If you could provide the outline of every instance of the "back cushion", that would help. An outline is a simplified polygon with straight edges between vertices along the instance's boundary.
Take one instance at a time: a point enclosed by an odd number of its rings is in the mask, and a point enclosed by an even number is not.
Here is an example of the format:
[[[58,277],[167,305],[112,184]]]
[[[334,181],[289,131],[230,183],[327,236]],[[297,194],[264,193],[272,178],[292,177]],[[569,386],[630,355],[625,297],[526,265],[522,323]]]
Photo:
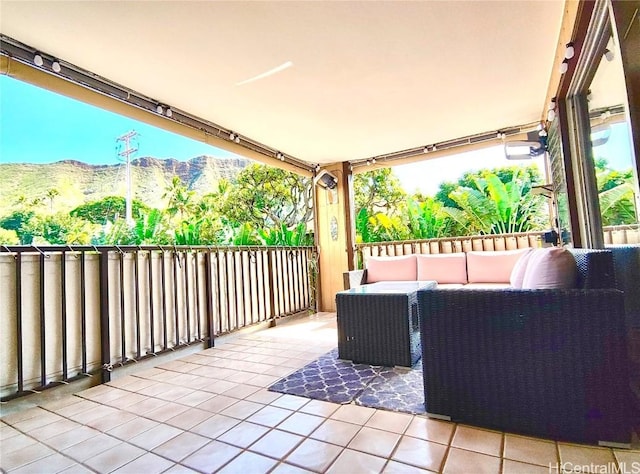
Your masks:
[[[367,279],[367,283],[372,283],[380,281],[417,281],[417,264],[415,255],[408,255],[397,257],[369,257],[366,259]]]
[[[510,276],[510,286],[514,288],[522,288],[524,277],[529,259],[534,252],[533,248],[527,250],[519,258],[513,268],[512,272]]]
[[[418,280],[434,280],[441,284],[448,284],[450,283],[467,284],[466,257],[464,253],[452,253],[450,254],[441,254],[417,255],[417,270]]]
[[[469,283],[510,283],[510,277],[513,269],[520,256],[525,253],[528,249],[517,249],[519,250],[499,251],[473,251],[467,252],[467,271]]]
[[[529,259],[524,277],[522,288],[529,289],[575,288],[577,281],[577,273],[576,262],[573,256],[567,249],[561,248],[543,248],[535,251]]]

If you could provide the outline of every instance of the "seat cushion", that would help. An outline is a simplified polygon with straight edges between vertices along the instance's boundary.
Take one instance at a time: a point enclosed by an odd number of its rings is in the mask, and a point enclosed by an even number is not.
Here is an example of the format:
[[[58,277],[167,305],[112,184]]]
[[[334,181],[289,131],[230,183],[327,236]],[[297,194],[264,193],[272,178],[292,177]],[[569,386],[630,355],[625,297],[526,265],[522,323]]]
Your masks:
[[[451,253],[449,254],[421,254],[417,255],[417,272],[419,280],[434,280],[441,284],[467,284],[466,261],[466,255],[463,253]]]
[[[517,249],[519,250],[497,251],[471,251],[467,252],[467,273],[469,283],[510,283],[511,274],[515,265],[518,260],[528,249]]]
[[[551,247],[534,250],[527,264],[522,286],[523,289],[552,289],[557,288],[564,289],[575,288],[577,283],[577,273],[576,262],[572,254],[567,249]]]
[[[408,256],[388,257],[368,257],[365,262],[367,271],[367,283],[374,283],[380,281],[413,281],[418,280],[417,275],[416,255],[406,255]]]

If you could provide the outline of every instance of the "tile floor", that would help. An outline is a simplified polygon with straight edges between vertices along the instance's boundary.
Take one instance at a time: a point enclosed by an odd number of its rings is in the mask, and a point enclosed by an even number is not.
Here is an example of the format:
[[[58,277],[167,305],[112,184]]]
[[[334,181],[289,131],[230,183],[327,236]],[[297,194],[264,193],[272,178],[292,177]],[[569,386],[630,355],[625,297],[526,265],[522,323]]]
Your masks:
[[[269,329],[222,339],[216,347],[128,375],[55,401],[8,415],[0,420],[0,467],[8,473],[80,473],[84,472],[149,474],[157,472],[286,473],[322,472],[335,473],[416,473],[427,472],[464,473],[541,473],[573,472],[624,473],[640,472],[640,450],[617,450],[560,443],[490,431],[431,419],[351,405],[340,405],[270,392],[265,388],[281,377],[310,362],[336,345],[335,313],[324,313]]]

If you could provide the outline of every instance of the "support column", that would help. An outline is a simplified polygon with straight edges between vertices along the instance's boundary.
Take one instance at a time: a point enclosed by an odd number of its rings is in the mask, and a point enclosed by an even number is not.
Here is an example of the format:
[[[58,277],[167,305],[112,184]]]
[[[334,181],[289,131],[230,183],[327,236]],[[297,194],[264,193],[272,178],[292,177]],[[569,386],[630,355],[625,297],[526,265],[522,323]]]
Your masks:
[[[353,268],[353,243],[352,196],[352,176],[348,163],[336,163],[325,167],[317,174],[319,175],[325,170],[335,176],[338,181],[335,189],[327,189],[318,184],[316,188],[315,198],[317,243],[319,248],[319,260],[318,307],[319,311],[336,311],[335,294],[343,289],[342,273]]]

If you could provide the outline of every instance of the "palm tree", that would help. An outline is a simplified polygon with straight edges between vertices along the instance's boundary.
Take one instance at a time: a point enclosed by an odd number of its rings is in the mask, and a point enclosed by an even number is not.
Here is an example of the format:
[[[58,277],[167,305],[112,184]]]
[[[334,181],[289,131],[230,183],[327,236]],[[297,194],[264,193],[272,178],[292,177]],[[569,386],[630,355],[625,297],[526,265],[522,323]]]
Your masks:
[[[53,208],[54,198],[60,194],[58,190],[54,188],[52,188],[47,191],[45,195],[50,201],[50,212],[53,213]]]

